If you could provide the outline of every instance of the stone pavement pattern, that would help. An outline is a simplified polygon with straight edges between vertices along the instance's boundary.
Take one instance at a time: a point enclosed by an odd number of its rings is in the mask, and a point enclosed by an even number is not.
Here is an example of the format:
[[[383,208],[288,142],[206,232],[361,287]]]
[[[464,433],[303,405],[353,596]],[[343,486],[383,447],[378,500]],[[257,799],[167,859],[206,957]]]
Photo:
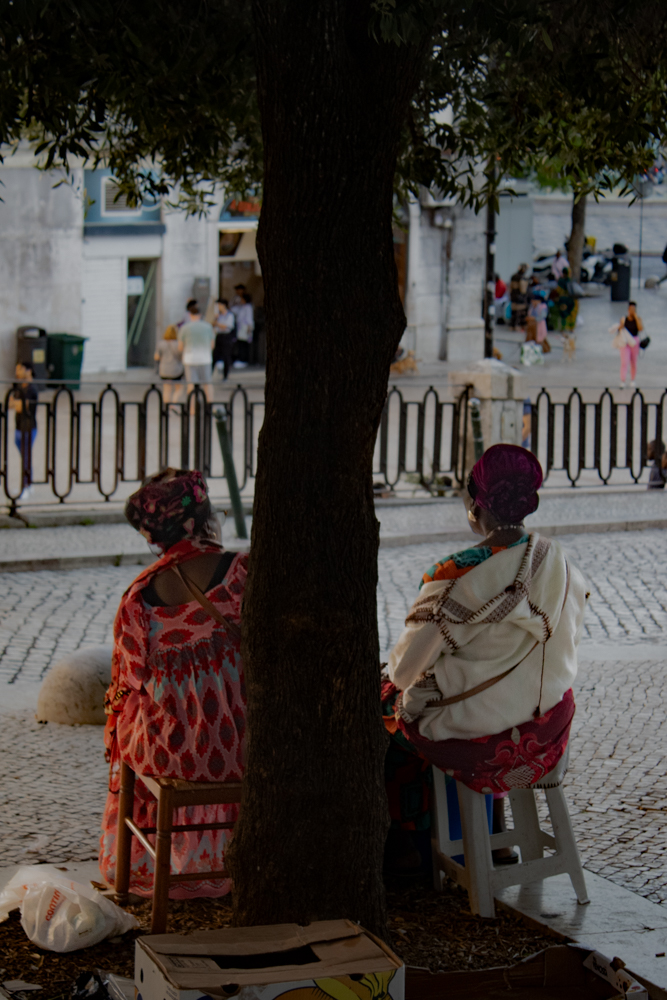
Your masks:
[[[582,646],[582,662],[576,688],[578,711],[575,719],[567,794],[585,866],[656,902],[667,902],[666,826],[667,822],[667,730],[664,706],[665,673],[663,655],[667,649],[667,532],[648,531],[565,536],[562,541],[591,582],[591,597]],[[109,640],[111,624],[121,593],[136,573],[136,567],[123,566],[64,572],[0,574],[0,710],[0,747],[3,763],[0,778],[0,866],[27,861],[67,862],[95,857],[107,778],[100,727],[62,727],[31,722],[39,680],[64,649]],[[440,543],[381,550],[379,562],[378,612],[383,659],[401,630],[406,611],[414,599],[421,573],[449,550]]]

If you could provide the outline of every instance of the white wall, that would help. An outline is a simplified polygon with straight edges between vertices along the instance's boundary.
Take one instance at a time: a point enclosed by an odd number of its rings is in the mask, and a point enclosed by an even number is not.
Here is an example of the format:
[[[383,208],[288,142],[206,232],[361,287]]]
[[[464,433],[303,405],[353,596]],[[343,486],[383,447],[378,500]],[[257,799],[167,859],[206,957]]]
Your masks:
[[[209,277],[211,284],[211,294],[216,298],[218,293],[218,220],[221,204],[216,204],[210,211],[207,218],[187,217],[180,211],[165,209],[163,218],[166,226],[162,264],[163,308],[163,325],[176,322],[183,318],[186,301],[192,296],[193,280],[198,277]]]
[[[84,259],[82,290],[82,332],[88,339],[84,348],[83,373],[120,371],[126,368],[127,296],[127,257],[110,257],[97,257]]]
[[[0,207],[0,377],[13,377],[15,358],[15,331],[18,326],[35,324],[53,332],[81,333],[81,256],[83,211],[82,200],[71,186],[53,187],[63,177],[56,172],[46,173],[9,157],[1,168]],[[82,183],[81,171],[75,170],[72,179],[75,186]]]

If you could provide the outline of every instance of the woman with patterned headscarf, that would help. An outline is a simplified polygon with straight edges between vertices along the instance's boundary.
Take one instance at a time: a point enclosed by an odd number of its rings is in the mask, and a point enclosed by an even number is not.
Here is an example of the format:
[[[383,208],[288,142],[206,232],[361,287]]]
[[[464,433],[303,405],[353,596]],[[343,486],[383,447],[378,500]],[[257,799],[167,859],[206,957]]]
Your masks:
[[[543,472],[533,453],[517,446],[501,444],[489,448],[472,469],[464,498],[470,526],[483,540],[435,563],[421,578],[420,592],[407,617],[404,630],[389,657],[383,693],[386,725],[399,741],[474,790],[501,796],[514,787],[530,785],[555,767],[565,750],[575,707],[572,691],[587,594],[583,577],[555,541],[526,530],[523,519],[537,509]],[[518,859],[506,850],[495,861]]]
[[[212,510],[203,476],[197,471],[167,469],[151,478],[126,502],[126,518],[160,554],[160,558],[139,575],[124,594],[115,620],[112,682],[107,693],[105,742],[111,767],[109,792],[103,817],[99,868],[108,883],[114,885],[120,765],[124,760],[138,775],[135,785],[134,822],[141,828],[156,826],[156,801],[139,779],[141,774],[197,781],[240,781],[244,770],[245,693],[240,650],[240,613],[247,571],[247,555],[225,551],[220,542],[220,526]],[[198,871],[222,870],[228,834],[224,829],[180,833],[172,839],[172,873]],[[180,808],[173,822],[178,826],[236,821],[237,805],[213,805]],[[136,838],[132,839],[130,890],[146,897],[152,894],[154,861]],[[171,898],[226,895],[231,889],[230,880],[202,881],[179,882],[170,889]]]

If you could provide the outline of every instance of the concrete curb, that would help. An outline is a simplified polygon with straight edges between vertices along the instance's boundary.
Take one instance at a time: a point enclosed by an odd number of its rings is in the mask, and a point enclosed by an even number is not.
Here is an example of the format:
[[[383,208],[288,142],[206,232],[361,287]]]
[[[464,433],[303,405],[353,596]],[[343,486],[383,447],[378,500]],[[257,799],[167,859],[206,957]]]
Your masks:
[[[60,556],[19,560],[0,560],[0,573],[46,570],[56,571],[106,566],[150,565],[157,558],[149,552],[139,553],[98,553],[86,555]],[[667,528],[667,518],[652,520],[608,522],[578,524],[541,525],[534,528],[541,534],[551,537],[562,535],[627,531],[637,531],[651,529],[661,530]],[[419,544],[462,543],[471,541],[471,535],[463,528],[459,530],[380,537],[380,549],[401,547]],[[251,545],[248,540],[229,539],[229,548],[240,551],[247,551]]]
[[[667,528],[667,519],[646,519],[648,520],[608,522],[594,522],[579,524],[536,525],[533,530],[550,537],[564,535],[588,533],[599,533],[625,531],[637,531],[651,529],[661,530]],[[380,538],[380,548],[389,548],[437,542],[469,541],[472,536],[463,529],[432,533],[421,533],[417,534],[385,536]]]
[[[155,562],[157,557],[149,552],[140,552],[136,553],[98,553],[86,555],[61,556],[20,560],[0,560],[0,573],[39,571],[46,570],[55,571],[68,570],[106,566],[146,566]],[[247,551],[249,547],[249,540],[234,539],[229,541],[228,547],[234,551]]]

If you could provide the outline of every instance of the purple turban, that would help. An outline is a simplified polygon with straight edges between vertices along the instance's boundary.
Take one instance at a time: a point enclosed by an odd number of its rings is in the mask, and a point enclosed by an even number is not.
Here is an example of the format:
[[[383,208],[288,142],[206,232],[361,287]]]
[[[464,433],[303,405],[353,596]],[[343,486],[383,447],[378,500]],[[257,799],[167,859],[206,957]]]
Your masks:
[[[488,511],[501,523],[513,524],[519,523],[529,514],[537,509],[539,502],[537,492],[543,481],[543,473],[538,460],[530,451],[518,446],[505,444],[491,446],[474,465],[468,480],[468,492],[478,506]]]

